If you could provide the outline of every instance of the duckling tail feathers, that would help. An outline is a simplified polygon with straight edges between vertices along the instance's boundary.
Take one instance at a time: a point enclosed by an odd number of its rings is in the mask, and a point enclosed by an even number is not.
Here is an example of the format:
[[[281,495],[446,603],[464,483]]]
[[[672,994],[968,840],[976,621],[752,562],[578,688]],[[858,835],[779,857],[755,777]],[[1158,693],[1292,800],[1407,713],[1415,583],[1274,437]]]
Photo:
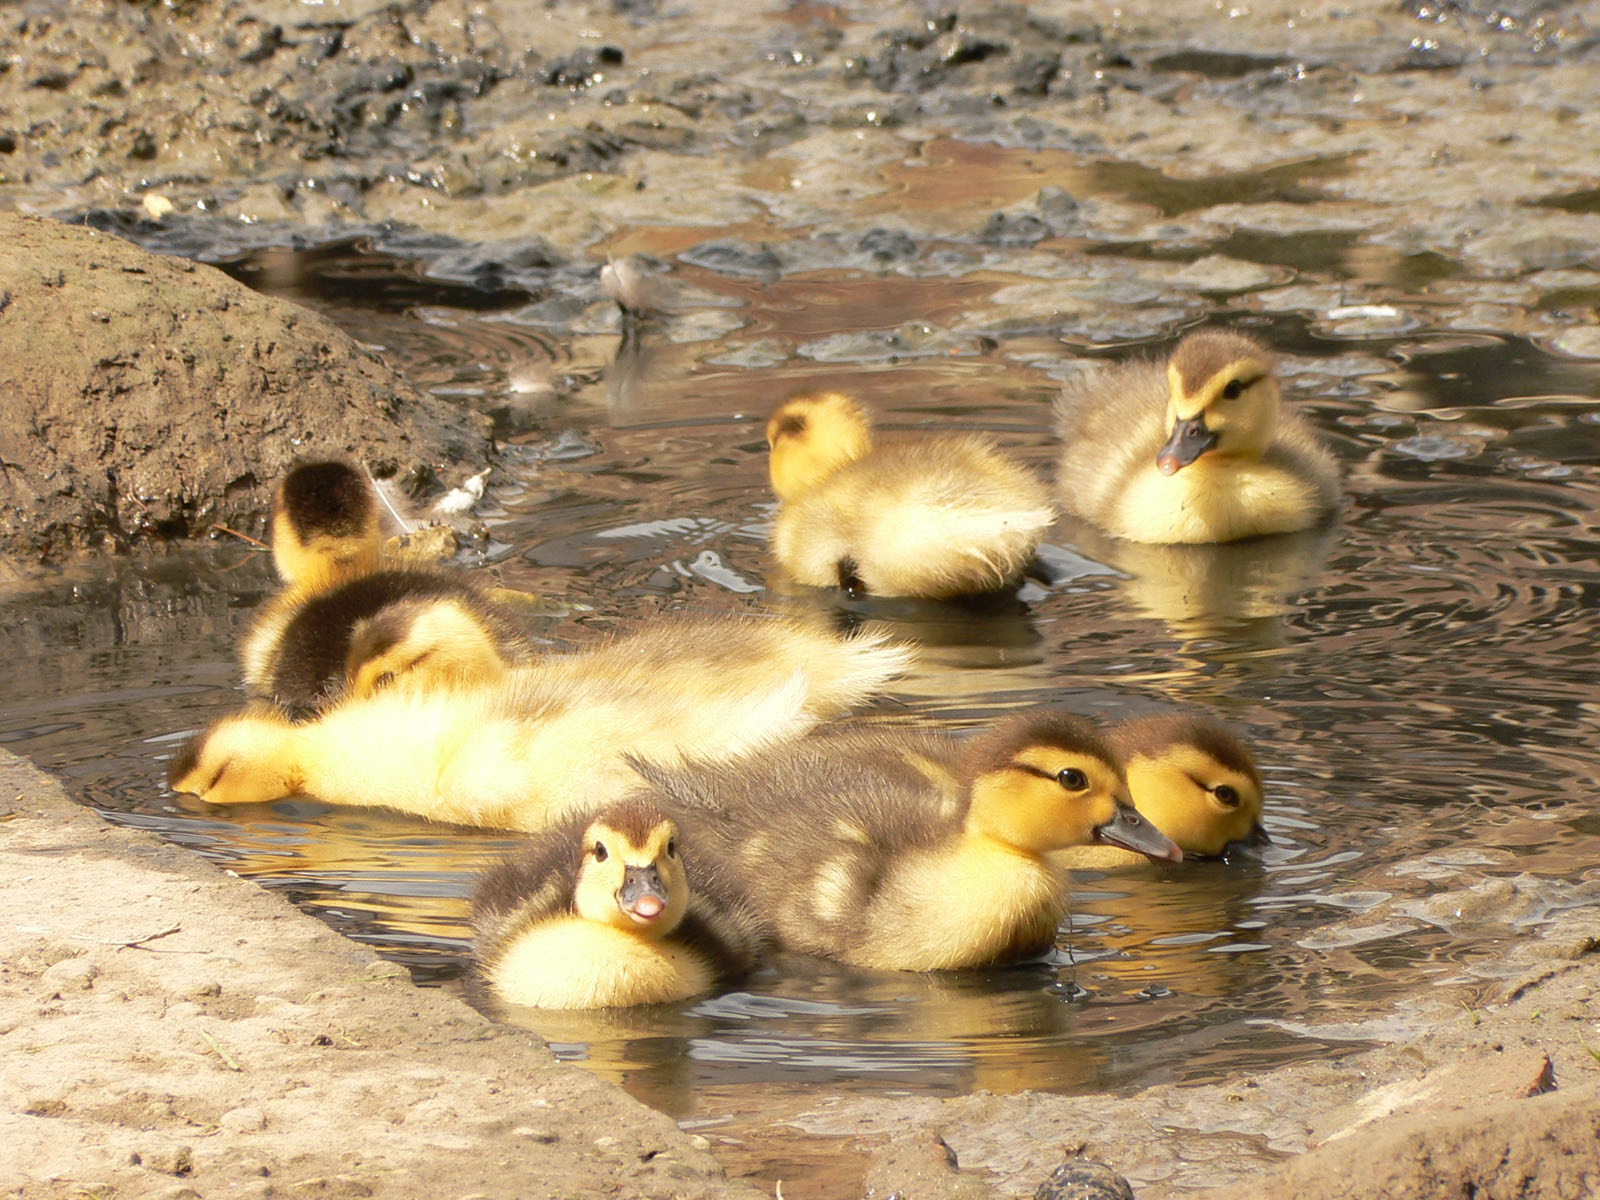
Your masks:
[[[1002,588],[1019,578],[1056,514],[1051,507],[1042,506],[1026,508],[953,508],[941,514],[938,522],[922,521],[907,525],[895,533],[895,558],[906,575],[942,583],[944,587],[905,587],[903,594],[924,594],[980,592]]]
[[[882,691],[888,682],[906,673],[914,662],[914,652],[909,646],[893,642],[886,634],[865,633],[821,644],[797,674],[801,675],[808,694],[805,703],[806,711],[817,720],[831,716],[862,703]]]

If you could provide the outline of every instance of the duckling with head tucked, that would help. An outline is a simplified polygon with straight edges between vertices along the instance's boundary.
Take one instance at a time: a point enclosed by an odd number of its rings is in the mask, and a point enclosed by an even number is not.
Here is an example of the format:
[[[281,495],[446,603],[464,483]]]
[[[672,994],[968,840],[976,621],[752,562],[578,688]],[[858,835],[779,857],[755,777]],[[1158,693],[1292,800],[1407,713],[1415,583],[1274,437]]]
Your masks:
[[[1046,488],[1025,469],[1007,458],[990,439],[978,435],[911,437],[875,440],[867,414],[849,397],[839,392],[815,392],[793,396],[773,413],[767,424],[770,479],[779,504],[770,539],[778,562],[797,583],[887,596],[945,598],[999,591],[1018,582],[1054,515]]]
[[[1133,803],[1142,816],[1180,847],[1186,857],[1223,858],[1236,846],[1260,846],[1271,842],[1262,823],[1263,791],[1260,775],[1245,744],[1212,719],[1198,714],[1182,713],[1124,721],[1113,728],[1107,738],[1125,772]],[[1061,865],[1077,868],[1117,868],[1148,865],[1148,858],[1111,846],[1065,848],[1055,858]]]
[[[1121,538],[1146,543],[1211,543],[1311,528],[1335,512],[1341,496],[1337,466],[1308,423],[1282,408],[1271,355],[1253,339],[1227,331],[1201,330],[1183,337],[1166,363],[1132,362],[1086,372],[1067,386],[1057,403],[1058,429],[1064,445],[1058,468],[1057,493],[1065,509]]]
[[[1088,721],[1045,709],[1006,721],[986,735],[966,741],[935,732],[872,728],[832,730],[742,761],[678,768],[640,764],[657,802],[672,812],[701,857],[700,883],[709,893],[739,901],[756,913],[780,948],[818,954],[867,967],[921,971],[1001,964],[1036,955],[1051,946],[1068,901],[1066,875],[1048,860],[1054,849],[1103,841],[1174,860],[1181,852],[1128,807],[1125,781],[1110,749]]]
[[[215,723],[176,755],[168,769],[171,788],[219,804],[250,803],[305,793],[330,804],[390,808],[437,820],[491,828],[537,830],[639,781],[624,757],[629,754],[674,764],[690,757],[738,756],[795,736],[865,699],[908,666],[910,653],[880,637],[841,638],[791,622],[731,617],[666,620],[581,653],[551,657],[507,672],[496,682],[457,688],[390,687],[334,705],[298,725],[275,707],[261,703]]]
[[[510,1004],[570,1010],[661,1003],[685,999],[750,969],[763,948],[757,924],[737,906],[724,906],[693,890],[675,822],[645,802],[623,801],[535,836],[526,848],[486,875],[472,898],[479,977],[497,997]]]

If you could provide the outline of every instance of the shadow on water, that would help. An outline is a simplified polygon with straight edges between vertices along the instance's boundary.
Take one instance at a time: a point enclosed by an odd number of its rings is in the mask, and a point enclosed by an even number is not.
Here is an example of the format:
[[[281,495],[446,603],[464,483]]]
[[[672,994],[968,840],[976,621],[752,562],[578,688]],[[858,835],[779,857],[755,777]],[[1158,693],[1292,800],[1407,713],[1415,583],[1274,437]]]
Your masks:
[[[1048,579],[1011,598],[969,608],[862,601],[783,585],[765,554],[769,498],[759,420],[771,399],[821,378],[857,387],[898,424],[991,428],[1041,471],[1051,460],[1047,387],[1000,344],[908,361],[796,362],[792,347],[827,331],[816,310],[836,296],[844,325],[857,318],[847,276],[771,293],[734,281],[741,315],[695,351],[658,328],[605,382],[556,402],[512,446],[492,492],[497,580],[539,594],[551,641],[571,645],[669,610],[787,609],[844,628],[886,629],[924,644],[924,662],[882,710],[889,720],[935,717],[969,729],[1021,706],[1054,702],[1104,716],[1196,702],[1220,711],[1255,748],[1266,779],[1272,851],[1249,872],[1207,865],[1082,879],[1056,953],[1045,963],[949,978],[876,974],[805,959],[779,959],[727,994],[622,1015],[509,1014],[664,1110],[711,1122],[760,1106],[759,1090],[1080,1091],[1216,1078],[1316,1053],[1324,1043],[1289,1029],[1379,1011],[1423,985],[1493,973],[1484,952],[1513,929],[1536,926],[1538,906],[1456,925],[1429,924],[1397,909],[1433,892],[1531,871],[1530,889],[1592,873],[1600,846],[1592,802],[1600,509],[1595,413],[1600,364],[1564,359],[1512,338],[1438,334],[1330,340],[1304,314],[1222,314],[1211,320],[1249,324],[1284,353],[1290,402],[1303,405],[1344,461],[1350,495],[1340,522],[1324,531],[1227,547],[1137,548],[1062,522],[1050,535]],[[32,757],[113,820],[153,830],[278,891],[428,980],[459,988],[468,955],[467,899],[475,876],[510,839],[294,800],[243,810],[209,810],[163,789],[163,761],[183,738],[239,703],[233,648],[273,581],[260,552],[222,542],[0,602],[0,650],[14,666],[0,722],[0,744]],[[484,320],[528,299],[522,283],[438,283],[407,266],[342,243],[316,252],[247,254],[229,269],[294,296],[360,307],[398,333],[391,350],[405,370],[455,379],[482,357]],[[1249,193],[1294,199],[1337,160],[1182,185],[1181,198],[1141,167],[1095,178],[1173,213]],[[1280,253],[1334,273],[1344,244],[1313,239]],[[509,352],[473,377],[485,404],[504,391]],[[730,366],[710,360],[760,344],[767,366]],[[507,323],[502,346],[537,347],[545,335]],[[451,306],[449,320],[418,319],[415,306]],[[919,300],[938,299],[938,281],[918,283]]]

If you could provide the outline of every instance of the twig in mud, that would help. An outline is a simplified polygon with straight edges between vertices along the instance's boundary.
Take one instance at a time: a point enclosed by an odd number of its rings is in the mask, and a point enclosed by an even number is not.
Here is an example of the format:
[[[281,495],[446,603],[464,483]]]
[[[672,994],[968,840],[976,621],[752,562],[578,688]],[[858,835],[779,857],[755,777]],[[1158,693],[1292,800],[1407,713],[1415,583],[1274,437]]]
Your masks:
[[[73,940],[83,941],[95,944],[134,948],[145,948],[142,944],[159,939],[180,931],[181,925],[175,924],[169,927],[150,934],[130,939],[101,939],[76,934],[72,935]]]
[[[267,544],[255,538],[218,523],[214,523],[209,527],[210,531],[228,534],[262,550],[269,550],[270,548]]]
[[[226,1053],[204,1028],[198,1028],[198,1032],[211,1048],[230,1069],[236,1072],[242,1071],[240,1065]]]

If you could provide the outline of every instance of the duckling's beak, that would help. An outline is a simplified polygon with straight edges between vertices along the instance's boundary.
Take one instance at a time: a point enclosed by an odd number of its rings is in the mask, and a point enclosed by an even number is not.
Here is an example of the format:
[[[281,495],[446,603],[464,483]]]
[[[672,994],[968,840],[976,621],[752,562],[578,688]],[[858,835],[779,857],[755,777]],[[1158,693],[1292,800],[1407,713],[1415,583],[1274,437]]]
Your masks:
[[[1272,845],[1272,840],[1263,825],[1258,821],[1246,836],[1227,843],[1223,848],[1221,857],[1228,862],[1239,856],[1256,857],[1263,846]]]
[[[1157,467],[1162,474],[1170,476],[1194,461],[1217,444],[1217,435],[1206,427],[1203,412],[1189,419],[1176,422],[1168,440],[1159,452],[1157,458]]]
[[[1112,819],[1094,830],[1096,840],[1125,848],[1155,859],[1176,862],[1182,861],[1183,855],[1180,848],[1132,808],[1119,804]]]
[[[637,924],[649,925],[661,917],[667,908],[668,894],[656,864],[644,866],[625,866],[623,883],[616,893],[618,907]]]

